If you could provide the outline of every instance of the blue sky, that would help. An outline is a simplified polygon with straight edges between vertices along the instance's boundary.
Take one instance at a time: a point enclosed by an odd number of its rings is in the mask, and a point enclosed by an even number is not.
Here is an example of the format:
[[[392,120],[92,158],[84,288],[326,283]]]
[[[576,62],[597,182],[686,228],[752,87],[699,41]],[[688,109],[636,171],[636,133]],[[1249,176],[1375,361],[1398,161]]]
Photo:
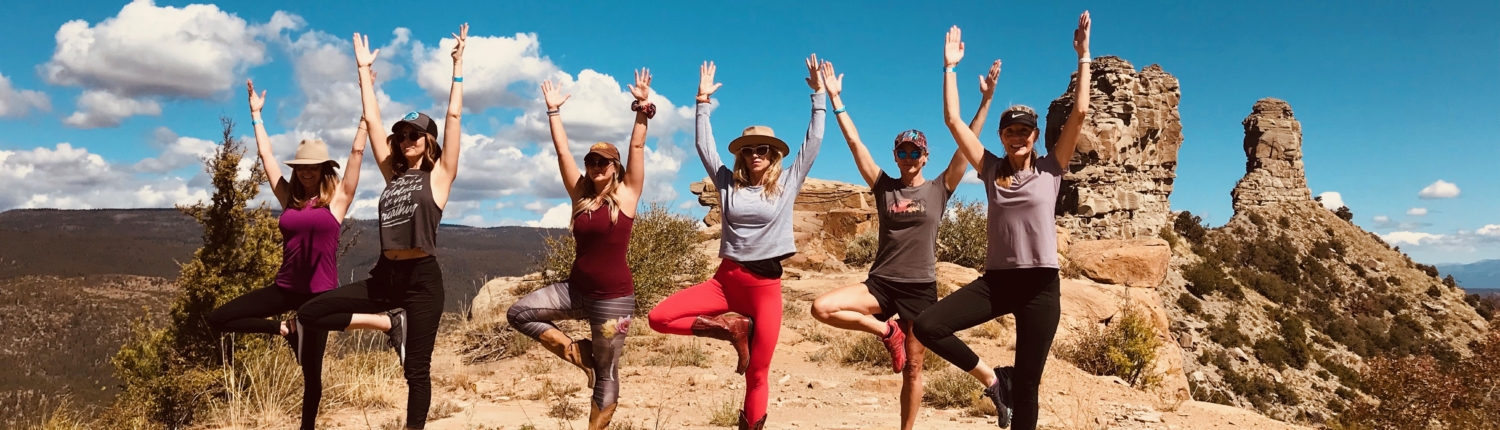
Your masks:
[[[969,53],[959,67],[966,114],[978,103],[973,79],[996,57],[1005,61],[996,104],[1019,103],[1042,108],[1062,93],[1075,63],[1069,40],[1079,12],[1088,8],[1094,17],[1093,55],[1119,55],[1140,68],[1155,62],[1181,80],[1184,136],[1172,209],[1193,211],[1218,226],[1231,216],[1229,192],[1243,173],[1242,120],[1259,97],[1288,100],[1303,126],[1307,176],[1313,193],[1336,192],[1356,215],[1355,221],[1425,262],[1464,262],[1500,257],[1500,183],[1493,175],[1500,152],[1500,2],[1160,2],[1015,2],[810,4],[805,2],[709,5],[699,2],[659,2],[647,4],[447,2],[440,7],[408,2],[350,6],[312,2],[230,1],[195,6],[176,1],[149,3],[55,1],[11,4],[8,23],[0,31],[0,126],[0,207],[161,207],[205,196],[207,185],[195,160],[218,136],[220,114],[239,120],[241,137],[250,133],[242,80],[248,77],[271,93],[265,116],[279,157],[290,155],[298,139],[327,139],[338,159],[345,156],[359,110],[348,37],[358,30],[380,47],[384,115],[392,118],[410,109],[440,113],[447,97],[446,39],[463,21],[472,24],[467,62],[464,164],[447,221],[475,225],[558,225],[565,205],[536,90],[540,79],[559,79],[574,97],[563,109],[575,149],[601,139],[623,144],[629,127],[627,81],[635,67],[652,68],[658,105],[668,108],[653,122],[648,196],[681,211],[701,214],[685,184],[703,177],[692,148],[691,112],[698,62],[715,60],[722,84],[714,119],[721,144],[749,124],[771,125],[780,136],[800,136],[808,110],[802,58],[812,52],[835,62],[846,77],[844,98],[867,143],[878,148],[904,128],[924,129],[941,159],[954,149],[941,123],[941,40],[949,25],[962,26]],[[838,127],[829,121],[825,148],[812,176],[858,183]],[[379,179],[366,174],[354,215],[370,217]],[[978,186],[967,186],[960,195],[979,198]]]

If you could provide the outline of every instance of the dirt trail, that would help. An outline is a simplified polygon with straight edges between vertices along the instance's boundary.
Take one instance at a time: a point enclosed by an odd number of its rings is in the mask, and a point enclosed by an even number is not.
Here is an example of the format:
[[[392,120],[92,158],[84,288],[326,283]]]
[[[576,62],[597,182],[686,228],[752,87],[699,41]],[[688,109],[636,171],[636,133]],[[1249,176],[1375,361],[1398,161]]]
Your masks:
[[[898,429],[900,375],[816,360],[820,350],[829,347],[804,335],[865,336],[821,327],[806,314],[810,298],[833,288],[862,280],[863,274],[818,275],[816,279],[786,281],[784,292],[788,312],[772,367],[768,429]],[[533,348],[523,356],[482,365],[462,365],[450,345],[440,345],[441,355],[435,358],[434,415],[446,417],[428,422],[428,429],[519,429],[528,424],[537,429],[584,429],[586,425],[589,390],[581,389],[564,396],[538,396],[545,385],[583,387],[583,373],[563,364],[540,348]],[[614,423],[616,428],[649,429],[706,429],[723,427],[709,425],[715,410],[737,411],[745,380],[732,372],[734,354],[726,344],[686,337],[661,335],[635,328],[622,372],[621,402]],[[1041,427],[1055,429],[1276,429],[1299,428],[1235,407],[1191,401],[1172,407],[1161,396],[1124,386],[1117,378],[1088,375],[1065,361],[1052,359],[1043,378]],[[396,428],[402,413],[400,404],[379,410],[345,410],[325,412],[330,429]],[[943,410],[924,407],[916,427],[920,429],[996,429],[993,416],[973,417],[958,409]],[[979,354],[995,365],[1008,365],[1012,359],[1012,335],[1007,333],[990,340],[964,335]],[[707,356],[707,367],[647,365],[648,360],[667,361],[662,349],[699,347]],[[564,402],[582,411],[580,417],[564,422],[547,414]],[[929,385],[939,368],[952,367],[944,364],[926,372]]]

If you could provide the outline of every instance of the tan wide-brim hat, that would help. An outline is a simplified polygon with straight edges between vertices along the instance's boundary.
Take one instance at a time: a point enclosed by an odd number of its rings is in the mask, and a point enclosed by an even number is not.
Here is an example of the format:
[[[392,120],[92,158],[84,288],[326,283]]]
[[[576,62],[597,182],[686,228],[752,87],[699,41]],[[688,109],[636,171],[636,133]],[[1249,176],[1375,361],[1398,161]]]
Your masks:
[[[733,140],[729,146],[729,151],[736,156],[740,153],[741,148],[748,146],[753,146],[765,144],[771,146],[778,151],[783,158],[789,153],[789,146],[780,139],[774,136],[774,132],[770,127],[757,125],[748,127],[743,132],[741,136]]]
[[[313,165],[325,163],[329,163],[336,167],[340,167],[337,162],[329,158],[327,146],[322,140],[316,139],[308,139],[300,141],[294,159],[284,163],[292,166],[301,165]]]

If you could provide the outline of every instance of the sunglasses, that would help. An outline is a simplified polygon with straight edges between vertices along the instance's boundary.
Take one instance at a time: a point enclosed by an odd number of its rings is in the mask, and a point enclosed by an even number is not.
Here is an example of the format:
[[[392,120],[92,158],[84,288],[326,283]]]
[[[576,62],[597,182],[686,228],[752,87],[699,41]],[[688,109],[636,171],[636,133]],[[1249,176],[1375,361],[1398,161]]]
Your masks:
[[[910,159],[914,160],[919,159],[924,155],[925,155],[925,151],[918,149],[914,149],[912,150],[895,150],[894,153],[898,159]]]
[[[757,145],[751,146],[742,147],[740,151],[741,156],[747,157],[753,155],[763,157],[767,156],[770,152],[772,148],[770,145]]]
[[[415,130],[408,130],[403,132],[399,131],[394,134],[401,138],[405,141],[416,141],[421,137],[425,136],[425,133]]]
[[[603,157],[595,156],[590,157],[585,157],[584,161],[584,165],[588,168],[595,168],[593,167],[603,168],[612,165],[612,160]]]

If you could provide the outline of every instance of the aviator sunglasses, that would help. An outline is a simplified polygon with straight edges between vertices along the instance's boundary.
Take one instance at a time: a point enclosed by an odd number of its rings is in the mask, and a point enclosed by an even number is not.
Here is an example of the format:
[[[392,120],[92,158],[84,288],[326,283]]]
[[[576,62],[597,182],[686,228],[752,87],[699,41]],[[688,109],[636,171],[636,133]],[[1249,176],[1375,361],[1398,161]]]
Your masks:
[[[919,149],[914,149],[912,150],[895,150],[894,153],[898,159],[910,159],[915,160],[921,158],[925,152]]]
[[[763,157],[768,155],[772,148],[770,145],[757,145],[753,146],[741,147],[740,154],[747,157],[753,154],[754,155]]]

